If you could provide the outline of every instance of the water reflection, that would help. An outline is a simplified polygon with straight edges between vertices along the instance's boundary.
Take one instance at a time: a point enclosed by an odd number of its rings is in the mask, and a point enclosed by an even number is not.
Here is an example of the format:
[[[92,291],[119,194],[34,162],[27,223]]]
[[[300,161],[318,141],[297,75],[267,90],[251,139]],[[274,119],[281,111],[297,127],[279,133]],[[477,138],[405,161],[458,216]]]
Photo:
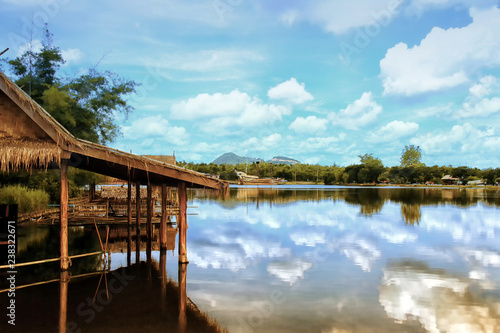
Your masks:
[[[425,332],[498,332],[500,301],[500,205],[498,191],[446,189],[339,188],[313,189],[277,187],[271,188],[234,188],[226,200],[198,191],[189,191],[190,207],[188,221],[188,265],[179,266],[175,246],[176,227],[168,228],[168,252],[157,247],[157,230],[150,246],[142,235],[137,236],[126,228],[111,228],[109,270],[136,277],[121,293],[111,293],[111,301],[89,324],[90,311],[79,317],[76,308],[83,302],[82,312],[93,308],[84,302],[94,295],[100,276],[71,280],[67,285],[67,329],[73,322],[85,332],[120,330],[174,331],[178,329],[197,332],[195,313],[207,313],[230,332]],[[35,299],[35,303],[20,310],[20,315],[55,326],[63,316],[55,318],[53,313],[41,319],[40,308],[59,309],[58,315],[64,313],[63,301],[64,288],[63,284],[19,293],[21,299]],[[99,249],[99,243],[93,229],[76,227],[70,229],[71,249],[77,253]],[[43,235],[33,238],[23,247],[33,252],[49,253],[58,242],[51,228],[43,228]],[[98,271],[105,265],[102,259],[94,259],[87,269]],[[108,272],[108,286],[120,287],[110,282],[114,275]],[[138,246],[135,260],[132,252]]]
[[[485,291],[477,280],[464,277],[457,274],[451,274],[442,269],[433,269],[423,262],[408,261],[391,263],[385,268],[380,291],[380,302],[389,316],[399,322],[403,322],[411,318],[417,319],[428,332],[496,332],[500,327],[500,319],[499,314],[500,302],[490,297],[485,295]]]

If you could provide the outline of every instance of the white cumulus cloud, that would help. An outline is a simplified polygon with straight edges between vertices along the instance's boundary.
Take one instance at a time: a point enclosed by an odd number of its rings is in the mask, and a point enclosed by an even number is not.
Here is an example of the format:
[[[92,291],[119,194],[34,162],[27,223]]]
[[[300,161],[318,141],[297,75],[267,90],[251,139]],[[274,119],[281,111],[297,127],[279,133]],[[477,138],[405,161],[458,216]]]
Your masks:
[[[495,149],[494,143],[500,141],[498,136],[495,136],[495,131],[493,128],[489,128],[483,131],[476,128],[469,123],[466,123],[462,125],[456,125],[448,132],[427,133],[413,138],[409,141],[413,144],[420,146],[423,152],[432,154],[432,153],[455,152],[460,151],[464,153],[468,152],[471,153],[479,149],[486,149],[486,151],[498,149],[497,145]]]
[[[139,119],[132,122],[131,126],[122,126],[122,131],[125,139],[135,141],[142,140],[152,146],[155,140],[160,140],[163,142],[167,142],[178,145],[188,144],[189,136],[184,127],[173,126],[165,119],[159,115]]]
[[[79,63],[85,56],[83,52],[79,49],[68,49],[66,50],[62,50],[61,53],[63,58],[66,62],[66,64],[71,63]]]
[[[377,131],[370,134],[367,139],[371,142],[388,142],[396,140],[402,137],[413,135],[419,128],[419,124],[412,122],[407,122],[396,120],[390,122],[382,127]]]
[[[336,125],[341,126],[347,129],[357,130],[375,121],[379,113],[381,113],[383,108],[374,100],[371,92],[366,92],[362,94],[361,98],[348,105],[345,109],[341,110],[337,113],[331,113],[328,118]]]
[[[193,120],[205,119],[200,128],[206,132],[218,135],[225,135],[230,128],[242,128],[262,126],[264,124],[282,120],[282,116],[291,114],[291,108],[286,106],[271,104],[265,104],[258,97],[253,97],[236,89],[227,94],[218,93],[212,94],[202,93],[193,98],[172,105],[170,115],[172,119]]]
[[[365,27],[371,25],[387,25],[390,21],[398,12],[398,8],[402,2],[401,0],[382,0],[378,1],[366,0],[353,0],[349,1],[327,0],[312,0],[310,1],[302,1],[295,4],[294,8],[289,8],[279,16],[279,20],[286,25],[291,25],[299,21],[307,21],[322,27],[325,31],[336,34],[342,34],[348,32],[353,29]]]
[[[313,100],[314,98],[310,93],[305,90],[305,84],[303,83],[299,84],[295,78],[291,78],[291,79],[281,83],[276,86],[269,89],[268,93],[268,97],[272,99],[276,99],[283,100],[290,102],[294,104],[301,104],[305,102]]]
[[[485,96],[490,94],[492,91],[492,86],[496,84],[497,80],[494,76],[485,76],[479,80],[479,83],[474,84],[469,90],[470,92],[474,97],[481,98]]]
[[[298,133],[312,134],[326,130],[326,127],[329,121],[326,119],[321,119],[314,116],[309,116],[306,118],[298,117],[290,124],[289,128],[293,130]]]
[[[429,34],[417,45],[410,47],[404,43],[400,43],[389,49],[384,58],[380,61],[381,73],[385,94],[412,96],[418,94],[440,90],[457,86],[470,80],[471,76],[483,68],[494,67],[500,65],[500,35],[496,32],[500,31],[500,9],[495,7],[487,10],[471,9],[470,14],[473,20],[468,26],[461,28],[451,28],[446,30],[438,27],[433,28]]]
[[[242,148],[254,150],[259,151],[264,151],[273,148],[277,147],[278,145],[282,140],[282,136],[278,133],[275,133],[260,139],[256,137],[253,137],[243,142],[242,147]]]

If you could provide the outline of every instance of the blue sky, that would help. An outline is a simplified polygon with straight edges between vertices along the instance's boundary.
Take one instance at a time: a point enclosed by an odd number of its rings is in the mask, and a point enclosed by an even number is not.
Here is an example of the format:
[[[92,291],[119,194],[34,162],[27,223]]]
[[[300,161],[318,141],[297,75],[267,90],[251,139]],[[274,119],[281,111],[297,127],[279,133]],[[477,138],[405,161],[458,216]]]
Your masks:
[[[258,0],[138,1],[0,0],[0,49],[10,47],[9,57],[17,56],[30,39],[31,21],[35,28],[34,41],[42,39],[37,27],[47,23],[67,62],[61,69],[65,75],[75,76],[98,63],[101,70],[111,70],[142,85],[129,101],[136,109],[127,119],[116,115],[123,134],[110,146],[140,154],[176,154],[178,160],[208,163],[224,152],[267,159],[277,155],[285,155],[307,163],[348,165],[359,162],[358,154],[372,153],[389,166],[398,165],[401,152],[405,145],[421,146],[424,164],[464,166],[484,167],[500,167],[500,5],[498,0],[314,0],[310,1]]]

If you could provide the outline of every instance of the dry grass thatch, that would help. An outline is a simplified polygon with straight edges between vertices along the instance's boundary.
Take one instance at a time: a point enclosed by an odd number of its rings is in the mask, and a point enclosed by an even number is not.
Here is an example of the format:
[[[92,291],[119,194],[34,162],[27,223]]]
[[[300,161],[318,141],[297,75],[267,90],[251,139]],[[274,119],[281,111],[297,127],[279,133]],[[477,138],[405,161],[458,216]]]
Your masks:
[[[101,197],[111,199],[128,199],[128,190],[127,186],[101,186]],[[161,190],[157,187],[152,187],[152,198],[157,199],[161,197]],[[140,190],[140,194],[141,198],[147,198],[147,188],[141,186]],[[132,200],[135,200],[136,191],[133,187],[131,194]]]
[[[17,171],[21,169],[27,170],[31,172],[33,168],[47,168],[50,164],[55,163],[59,166],[61,155],[61,150],[53,143],[45,141],[7,138],[0,138],[0,169],[2,172]]]

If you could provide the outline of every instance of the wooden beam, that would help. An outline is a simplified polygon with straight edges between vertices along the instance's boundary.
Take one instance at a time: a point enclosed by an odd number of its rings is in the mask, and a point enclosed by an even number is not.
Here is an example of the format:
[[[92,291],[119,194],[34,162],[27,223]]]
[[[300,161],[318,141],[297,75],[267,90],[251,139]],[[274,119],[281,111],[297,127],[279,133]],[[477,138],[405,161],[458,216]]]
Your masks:
[[[162,184],[161,197],[161,213],[160,232],[160,249],[166,249],[167,247],[167,236],[166,229],[167,213],[166,209],[167,197],[167,189],[166,184]]]
[[[183,181],[178,184],[179,213],[179,218],[177,223],[179,231],[179,263],[188,263],[187,256],[187,217],[186,213],[187,207],[187,198],[186,185]]]
[[[60,163],[60,266],[61,270],[67,270],[69,266],[68,249],[68,160],[62,159]]]
[[[81,154],[84,158],[88,157],[103,161],[111,165],[128,166],[136,170],[136,175],[140,171],[148,174],[152,178],[158,178],[157,184],[174,180],[179,181],[183,181],[190,185],[196,185],[199,187],[205,187],[223,190],[227,182],[217,179],[207,177],[200,173],[189,171],[179,167],[155,161],[148,160],[146,161],[135,155],[111,149],[106,147],[88,143],[80,140],[81,145],[71,145],[70,150],[75,153]],[[100,168],[97,172],[107,174],[112,171]],[[121,179],[126,179],[124,174]]]

